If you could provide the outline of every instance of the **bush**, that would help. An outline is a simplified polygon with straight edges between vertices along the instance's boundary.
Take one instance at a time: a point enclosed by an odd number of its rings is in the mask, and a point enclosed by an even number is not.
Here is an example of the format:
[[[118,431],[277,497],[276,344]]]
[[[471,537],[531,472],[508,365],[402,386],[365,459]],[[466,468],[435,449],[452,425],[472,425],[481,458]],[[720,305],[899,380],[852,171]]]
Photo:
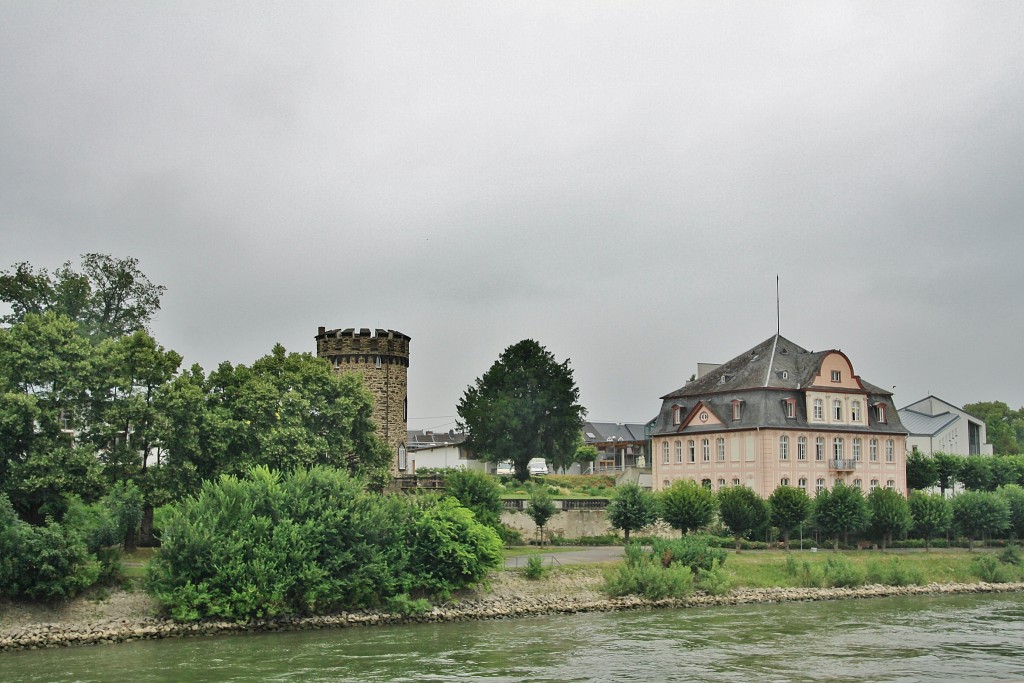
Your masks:
[[[898,557],[892,557],[888,563],[870,561],[867,566],[867,582],[877,584],[896,586],[924,585],[924,575],[919,569],[904,565]]]
[[[724,564],[727,554],[724,550],[713,545],[713,538],[705,535],[687,535],[680,539],[652,539],[651,545],[653,552],[660,560],[664,566],[681,565],[688,567],[695,573],[700,569],[711,570],[717,564]]]
[[[975,558],[973,564],[973,569],[975,573],[983,582],[990,583],[1005,583],[1011,580],[1009,571],[1007,566],[1000,563],[996,557],[990,554],[982,554]]]
[[[831,587],[854,587],[864,584],[864,574],[846,558],[840,555],[831,555],[827,559],[824,569],[824,579],[826,584]]]
[[[527,579],[532,580],[539,580],[547,573],[547,569],[544,567],[542,558],[537,556],[529,556],[524,572]]]
[[[731,589],[731,578],[723,569],[717,558],[710,569],[704,569],[702,568],[697,570],[696,583],[697,588],[711,595],[724,595]]]
[[[633,594],[642,596],[650,600],[659,600],[667,598],[682,598],[692,594],[694,578],[692,573],[687,567],[680,565],[664,567],[650,554],[641,551],[639,560],[627,561],[605,572],[605,581],[604,592],[613,597]],[[638,546],[626,546],[633,549]]]
[[[522,535],[520,531],[504,524],[500,524],[495,530],[503,544],[506,547],[518,545],[523,545]]]
[[[821,568],[813,565],[809,562],[805,560],[801,564],[797,577],[797,582],[800,587],[811,588],[820,588],[825,586],[825,579],[824,574]]]
[[[1003,550],[998,553],[998,560],[1004,564],[1019,566],[1024,562],[1018,546],[1012,545],[1007,545]]]

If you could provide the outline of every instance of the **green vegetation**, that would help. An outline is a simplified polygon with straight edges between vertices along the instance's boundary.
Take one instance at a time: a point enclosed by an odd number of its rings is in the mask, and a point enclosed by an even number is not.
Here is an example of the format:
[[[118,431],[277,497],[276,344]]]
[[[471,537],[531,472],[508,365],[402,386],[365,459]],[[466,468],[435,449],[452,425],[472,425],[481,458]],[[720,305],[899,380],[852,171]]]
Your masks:
[[[624,540],[628,544],[631,531],[640,530],[654,523],[658,517],[657,501],[654,495],[635,484],[627,484],[618,488],[606,512],[608,520],[611,526],[624,532]]]
[[[579,394],[568,360],[558,364],[550,352],[534,340],[524,340],[505,349],[494,364],[466,390],[456,407],[467,433],[466,445],[487,462],[512,462],[517,480],[525,481],[529,478],[528,463],[533,457],[543,457],[553,463],[569,460],[576,452],[585,410],[578,402]]]
[[[658,494],[661,518],[672,527],[680,530],[681,534],[708,526],[718,509],[718,500],[710,488],[702,486],[690,480],[676,479],[669,487]]]
[[[532,556],[528,557],[526,566],[524,570],[524,574],[528,580],[538,580],[542,578],[546,575],[547,571],[543,563],[543,558],[533,554]]]
[[[787,486],[780,486],[774,490],[768,499],[770,514],[770,522],[779,529],[783,537],[785,550],[789,550],[789,542],[792,531],[799,528],[810,518],[812,510],[812,501],[803,489]]]
[[[539,532],[541,545],[544,545],[544,528],[548,521],[556,514],[557,510],[553,501],[545,489],[537,487],[530,493],[529,504],[525,512],[533,520],[537,527]]]
[[[768,503],[748,487],[744,486],[723,487],[718,493],[719,515],[722,523],[732,531],[735,543],[735,551],[739,554],[741,540],[753,532],[763,528],[768,521],[770,514]]]
[[[952,503],[953,523],[960,532],[967,537],[969,550],[973,550],[973,543],[975,539],[997,534],[1007,529],[1010,524],[1010,507],[1006,500],[997,494],[979,491],[967,491],[953,498]]]
[[[870,509],[860,489],[839,483],[832,490],[826,489],[816,495],[813,505],[813,516],[815,524],[827,535],[833,537],[833,550],[838,550],[839,541],[841,536],[847,543],[849,534],[862,531],[867,528],[870,520]]]

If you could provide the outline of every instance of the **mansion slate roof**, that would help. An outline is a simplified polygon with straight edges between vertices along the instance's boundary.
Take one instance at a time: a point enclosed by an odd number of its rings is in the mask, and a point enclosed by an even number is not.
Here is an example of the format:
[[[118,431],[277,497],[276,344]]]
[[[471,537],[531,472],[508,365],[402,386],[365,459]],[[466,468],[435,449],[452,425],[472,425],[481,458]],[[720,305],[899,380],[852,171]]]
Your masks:
[[[932,416],[905,408],[899,411],[900,419],[911,435],[920,436],[934,436],[956,421],[960,416],[947,412]]]
[[[868,422],[864,425],[809,423],[802,391],[812,385],[824,358],[837,350],[809,351],[780,335],[775,335],[662,398],[663,404],[652,433],[657,434],[713,432],[764,428],[783,429],[818,429],[836,432],[873,432],[899,434],[907,433],[900,420],[890,392],[857,378],[867,395],[868,405],[861,407]],[[698,405],[706,407],[722,424],[718,425],[702,425],[684,418],[681,425],[673,424],[673,407],[680,406],[685,416],[690,416]],[[886,406],[887,422],[878,423],[876,414],[870,407],[880,403]],[[786,417],[786,399],[796,399],[794,417]],[[741,401],[740,419],[732,420],[733,401]]]

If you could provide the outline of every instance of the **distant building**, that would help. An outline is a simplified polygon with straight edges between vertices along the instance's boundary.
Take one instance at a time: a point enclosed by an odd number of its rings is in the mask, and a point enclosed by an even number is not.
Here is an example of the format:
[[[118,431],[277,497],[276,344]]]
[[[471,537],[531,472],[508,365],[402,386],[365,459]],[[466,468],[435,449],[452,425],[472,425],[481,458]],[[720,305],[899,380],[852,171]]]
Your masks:
[[[617,472],[629,467],[650,467],[650,459],[647,454],[647,440],[644,424],[634,423],[588,422],[583,425],[582,433],[585,444],[597,447],[599,458],[590,467],[593,472]],[[584,465],[583,472],[588,471],[588,466]]]
[[[407,375],[409,364],[410,337],[398,331],[363,328],[357,331],[353,328],[328,330],[321,325],[315,338],[317,355],[330,361],[336,373],[355,372],[361,375],[366,386],[374,396],[374,420],[377,426],[377,435],[392,449],[392,472],[403,472],[408,468],[406,439],[407,435]]]
[[[841,350],[811,352],[776,334],[746,352],[721,365],[702,364],[697,379],[662,397],[663,404],[652,430],[653,490],[662,490],[678,479],[689,479],[713,488],[743,484],[765,497],[780,485],[796,486],[813,495],[840,482],[866,491],[880,486],[906,491],[906,431],[894,406],[891,393],[859,378],[850,360]]]
[[[439,432],[425,431],[407,431],[408,463],[406,473],[413,474],[418,470],[427,469],[458,469],[456,468],[486,470],[486,465],[464,446],[466,435],[457,431]]]
[[[993,445],[987,442],[987,426],[984,421],[943,400],[933,396],[929,396],[898,410],[900,419],[909,432],[907,443],[909,449],[917,448],[922,453],[930,454],[941,452],[962,455],[993,455]]]

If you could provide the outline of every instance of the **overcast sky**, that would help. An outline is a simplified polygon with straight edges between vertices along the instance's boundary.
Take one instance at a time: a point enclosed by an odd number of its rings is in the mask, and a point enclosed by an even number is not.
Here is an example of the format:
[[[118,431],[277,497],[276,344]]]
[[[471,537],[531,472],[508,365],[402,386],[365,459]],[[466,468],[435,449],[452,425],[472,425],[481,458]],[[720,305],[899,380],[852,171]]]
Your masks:
[[[994,399],[1024,406],[1024,276],[1024,2],[482,2],[56,2],[0,0],[0,269],[23,260],[52,269],[89,251],[136,257],[151,280],[168,288],[152,330],[159,342],[209,370],[223,360],[249,364],[279,342],[291,351],[313,351],[317,326],[391,328],[411,335],[410,428],[451,429],[462,392],[512,343],[532,337],[573,367],[590,420],[647,421],[701,362],[725,362],[776,332],[776,274],[781,278],[781,333],[807,349],[842,348],[864,380],[894,389],[898,407],[932,393],[955,404]]]

